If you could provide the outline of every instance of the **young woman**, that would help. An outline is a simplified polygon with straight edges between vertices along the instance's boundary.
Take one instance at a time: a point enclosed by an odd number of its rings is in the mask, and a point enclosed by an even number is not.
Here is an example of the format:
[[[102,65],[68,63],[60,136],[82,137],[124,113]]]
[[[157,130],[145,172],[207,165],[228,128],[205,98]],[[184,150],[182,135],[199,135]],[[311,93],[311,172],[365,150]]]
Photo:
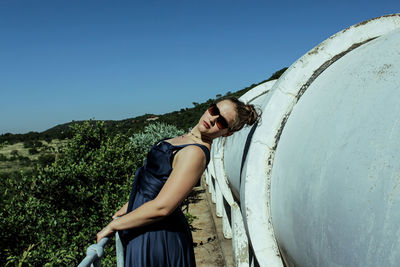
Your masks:
[[[245,124],[252,125],[258,120],[258,115],[253,105],[247,105],[235,98],[227,98],[212,105],[205,111],[198,123],[188,134],[170,139],[160,141],[153,146],[149,152],[144,166],[140,168],[136,173],[129,201],[118,211],[114,214],[112,218],[121,217],[116,220],[111,221],[106,227],[97,234],[97,242],[104,237],[112,234],[116,231],[120,231],[121,237],[126,243],[126,266],[136,266],[140,267],[149,266],[195,266],[195,262],[192,241],[192,236],[185,217],[179,206],[199,180],[209,161],[209,153],[213,139],[222,136],[228,136],[241,129]]]

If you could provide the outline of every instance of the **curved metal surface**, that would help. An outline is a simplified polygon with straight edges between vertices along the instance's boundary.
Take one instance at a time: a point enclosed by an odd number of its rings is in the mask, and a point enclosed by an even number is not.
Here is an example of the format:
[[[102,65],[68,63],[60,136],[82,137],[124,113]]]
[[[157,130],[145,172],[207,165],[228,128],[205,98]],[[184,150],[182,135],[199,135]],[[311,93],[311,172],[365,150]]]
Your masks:
[[[229,186],[236,199],[241,199],[241,194],[240,190],[241,186],[241,175],[244,165],[244,160],[246,157],[251,141],[251,136],[248,136],[252,130],[252,127],[244,127],[243,129],[231,136],[227,137],[224,146],[224,162],[226,175],[229,182]],[[240,98],[240,100],[246,103],[253,104],[261,109],[263,108],[268,101],[270,95],[270,91],[277,80],[274,80],[261,84],[249,91]]]
[[[268,204],[264,196],[268,194],[265,177],[265,166],[264,155],[267,148],[264,142],[263,135],[254,136],[257,132],[261,133],[268,125],[263,122],[262,118],[260,124],[255,128],[250,128],[244,129],[227,138],[225,146],[225,167],[228,179],[232,183],[231,188],[236,188],[235,191],[239,193],[241,210],[250,244],[258,263],[262,266],[281,266],[282,264],[271,226],[270,225],[270,220]],[[277,80],[273,80],[258,86],[241,97],[242,101],[254,104],[264,110],[268,104],[273,93],[272,89]],[[249,134],[252,129],[256,129],[250,137]]]
[[[278,242],[289,265],[302,266],[393,266],[400,261],[400,231],[399,227],[400,181],[400,104],[400,29],[387,33],[358,47],[336,61],[311,82],[304,94],[291,112],[280,137],[272,170],[271,197],[271,208],[273,223]]]
[[[400,129],[399,108],[392,108],[399,97],[399,66],[399,39],[395,37],[400,27],[400,13],[366,21],[350,27],[332,36],[311,50],[297,61],[275,82],[254,88],[241,98],[246,102],[259,103],[263,112],[260,123],[249,138],[250,128],[245,129],[230,137],[216,140],[212,150],[213,158],[207,176],[213,174],[227,203],[232,207],[239,203],[249,242],[249,253],[253,252],[259,266],[283,266],[283,259],[287,266],[325,266],[348,265],[361,266],[368,261],[377,263],[382,260],[384,249],[392,251],[396,240],[398,246],[400,233],[394,226],[400,223],[399,215],[394,215],[394,207],[399,204],[400,176],[396,151],[400,148],[396,136]],[[363,221],[359,221],[344,232],[341,228],[356,222],[347,209],[348,200],[353,203],[369,203],[369,206],[352,206],[352,212],[356,213],[358,208],[364,209]],[[384,262],[389,265],[396,261],[400,262],[398,251],[390,252]],[[360,244],[356,249],[342,244],[355,244]],[[232,236],[243,231],[232,229]],[[378,92],[384,88],[390,88],[389,92]],[[383,211],[373,211],[379,207],[384,207]],[[340,171],[334,172],[337,167],[345,168]],[[359,236],[348,234],[352,230]],[[389,232],[393,235],[392,239],[388,238]],[[354,114],[358,119],[350,119]],[[262,86],[269,86],[266,91]]]

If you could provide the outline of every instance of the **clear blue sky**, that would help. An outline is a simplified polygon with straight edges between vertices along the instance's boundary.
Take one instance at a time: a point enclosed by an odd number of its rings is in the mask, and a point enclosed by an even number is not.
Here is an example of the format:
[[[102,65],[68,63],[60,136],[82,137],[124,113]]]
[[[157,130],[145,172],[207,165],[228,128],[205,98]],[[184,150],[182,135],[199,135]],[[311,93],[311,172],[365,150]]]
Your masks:
[[[143,0],[139,1],[65,0],[0,0],[0,133],[24,133],[30,131],[43,131],[56,125],[76,120],[96,119],[101,120],[120,120],[148,113],[161,114],[192,106],[192,102],[202,102],[219,94],[238,90],[268,78],[273,72],[290,65],[309,50],[333,34],[352,25],[374,17],[399,12],[400,0],[362,1],[271,1],[201,0],[163,1]]]

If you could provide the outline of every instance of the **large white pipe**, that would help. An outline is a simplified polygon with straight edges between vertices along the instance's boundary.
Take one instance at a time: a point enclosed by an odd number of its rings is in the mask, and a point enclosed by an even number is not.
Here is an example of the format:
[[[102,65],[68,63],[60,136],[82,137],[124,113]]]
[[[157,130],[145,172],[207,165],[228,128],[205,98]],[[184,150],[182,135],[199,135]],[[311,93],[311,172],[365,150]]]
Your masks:
[[[262,132],[262,125],[266,126],[263,116],[260,125],[256,128],[246,128],[227,139],[224,148],[225,169],[233,192],[239,192],[240,204],[245,226],[250,240],[250,244],[255,254],[264,255],[259,263],[263,266],[280,266],[281,262],[270,219],[267,197],[269,194],[267,180],[265,179],[267,172],[265,165],[268,147],[265,142],[265,136],[257,134]],[[264,110],[270,103],[271,96],[274,93],[272,89],[277,80],[273,80],[257,87],[247,93],[241,98],[244,102],[253,104]]]
[[[293,109],[285,125],[277,147],[271,178],[271,200],[272,220],[279,245],[289,262],[297,266],[394,266],[400,264],[400,99],[400,28],[373,40],[357,48],[335,62],[313,81]]]
[[[370,262],[384,262],[389,265],[395,261],[400,262],[399,250],[392,247],[400,242],[400,234],[396,227],[400,222],[399,215],[395,214],[394,207],[399,204],[399,140],[399,111],[397,103],[399,98],[400,50],[397,30],[400,26],[400,15],[396,14],[367,21],[350,27],[334,35],[313,49],[293,64],[278,81],[270,82],[255,88],[242,97],[243,101],[259,104],[263,110],[262,121],[255,129],[248,128],[228,138],[219,140],[213,146],[211,167],[207,174],[207,182],[216,179],[225,201],[232,207],[239,204],[249,244],[249,262],[255,262],[262,266],[282,266],[282,256],[287,265],[306,266],[334,266],[343,259],[355,266],[362,266]],[[361,220],[354,220],[346,207],[365,210]],[[351,235],[355,240],[348,251],[341,244],[348,242]],[[340,151],[343,140],[347,140],[345,154]],[[343,231],[342,225],[355,232]],[[341,206],[333,205],[338,198]],[[342,189],[331,193],[330,188]],[[376,211],[380,207],[384,207],[384,211]],[[389,252],[384,260],[384,251]],[[359,245],[367,240],[369,244]],[[232,235],[240,231],[232,230]],[[353,125],[364,125],[357,128]]]

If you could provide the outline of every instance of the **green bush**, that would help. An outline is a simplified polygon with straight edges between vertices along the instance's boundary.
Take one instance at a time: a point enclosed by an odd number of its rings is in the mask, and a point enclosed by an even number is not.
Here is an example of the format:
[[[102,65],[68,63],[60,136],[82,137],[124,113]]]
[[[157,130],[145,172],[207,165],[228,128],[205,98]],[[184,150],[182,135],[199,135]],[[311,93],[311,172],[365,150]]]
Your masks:
[[[32,147],[28,149],[28,153],[31,155],[34,155],[39,153],[39,151],[34,147]]]
[[[25,148],[33,148],[34,146],[34,141],[32,140],[27,140],[23,142],[24,149]]]
[[[55,154],[46,153],[42,153],[44,154],[39,155],[38,160],[39,165],[42,167],[46,167],[47,165],[51,165],[54,161],[55,163]]]
[[[163,123],[156,122],[152,124],[145,126],[143,131],[140,132],[131,137],[132,144],[134,148],[135,155],[137,155],[139,162],[143,162],[149,150],[154,143],[162,139],[171,138],[184,134],[184,130],[179,130],[177,127]]]
[[[38,169],[36,173],[27,174],[23,173],[2,177],[0,185],[2,189],[0,217],[0,265],[14,266],[19,264],[30,266],[76,266],[85,256],[86,248],[95,241],[95,234],[109,222],[113,213],[128,200],[133,175],[137,167],[141,165],[149,147],[159,139],[175,136],[184,133],[168,125],[158,123],[148,126],[141,132],[130,138],[118,134],[111,137],[105,130],[103,123],[87,122],[83,124],[72,126],[73,136],[60,154],[57,160],[49,165]],[[110,245],[106,250],[106,256],[103,262],[105,266],[115,265],[115,257],[114,246]]]
[[[3,208],[0,212],[1,240],[1,264],[4,265],[4,260],[8,258],[9,265],[23,260],[25,264],[35,266],[54,265],[69,266],[76,265],[83,259],[86,247],[94,241],[95,233],[108,223],[115,208],[126,201],[133,173],[137,166],[129,138],[117,135],[112,138],[107,136],[102,123],[88,123],[73,126],[74,136],[60,155],[58,160],[49,166],[39,169],[37,175],[33,176],[24,175],[16,180],[11,177],[2,184],[2,188],[7,188],[2,199],[6,203],[1,203]]]

